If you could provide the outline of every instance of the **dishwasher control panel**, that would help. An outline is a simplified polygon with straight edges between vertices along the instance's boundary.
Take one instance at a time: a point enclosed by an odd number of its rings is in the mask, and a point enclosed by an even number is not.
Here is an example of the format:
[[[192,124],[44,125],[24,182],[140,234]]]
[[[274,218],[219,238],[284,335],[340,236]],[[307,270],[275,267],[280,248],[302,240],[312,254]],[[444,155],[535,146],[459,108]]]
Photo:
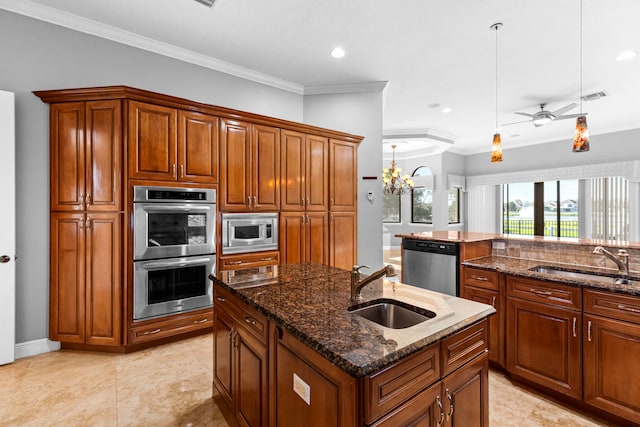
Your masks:
[[[410,250],[422,252],[431,252],[449,255],[458,255],[458,245],[454,243],[427,241],[405,239],[403,242],[403,250]]]

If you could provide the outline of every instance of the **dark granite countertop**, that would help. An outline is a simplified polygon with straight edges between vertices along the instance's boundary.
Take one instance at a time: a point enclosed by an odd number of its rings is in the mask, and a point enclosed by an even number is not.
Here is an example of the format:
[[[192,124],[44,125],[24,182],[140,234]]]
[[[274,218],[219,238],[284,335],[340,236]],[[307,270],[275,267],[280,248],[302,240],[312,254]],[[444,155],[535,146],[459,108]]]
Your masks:
[[[222,273],[220,278],[210,276],[216,286],[221,286],[323,356],[328,360],[354,377],[363,377],[377,372],[424,347],[441,339],[494,313],[495,309],[491,306],[426,290],[400,283],[379,279],[366,286],[362,292],[365,301],[386,298],[397,300],[435,312],[437,317],[405,329],[389,329],[347,311],[352,304],[350,300],[350,275],[348,271],[313,263],[271,266],[276,271],[272,277],[265,269],[249,269]]]
[[[632,273],[636,280],[631,284],[614,284],[615,279],[604,277],[600,280],[598,279],[576,278],[560,276],[553,274],[531,271],[532,268],[539,266],[549,266],[568,271],[580,271],[609,274],[617,275],[615,270],[557,263],[540,260],[530,260],[519,258],[500,256],[493,255],[469,260],[462,263],[465,266],[497,271],[516,276],[557,282],[582,287],[640,296],[640,277],[635,277],[635,273]]]

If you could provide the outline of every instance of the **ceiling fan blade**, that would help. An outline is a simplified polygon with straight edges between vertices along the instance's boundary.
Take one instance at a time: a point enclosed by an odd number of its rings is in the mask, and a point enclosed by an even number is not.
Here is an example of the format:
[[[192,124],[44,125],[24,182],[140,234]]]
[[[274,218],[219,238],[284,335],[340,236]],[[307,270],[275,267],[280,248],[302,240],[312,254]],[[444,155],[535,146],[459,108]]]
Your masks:
[[[576,118],[585,115],[585,116],[589,113],[581,113],[583,114],[578,113],[576,114],[570,114],[566,115],[558,116],[553,120],[561,120],[565,119]]]
[[[577,105],[576,103],[572,103],[556,110],[551,113],[552,114],[557,117],[560,116],[566,112],[576,107]]]
[[[533,118],[536,116],[533,114],[528,113],[524,112],[515,112],[514,114],[522,115]]]
[[[500,124],[500,127],[512,125],[516,124],[525,123],[531,122],[531,120],[525,120],[521,121],[513,122],[508,123]]]

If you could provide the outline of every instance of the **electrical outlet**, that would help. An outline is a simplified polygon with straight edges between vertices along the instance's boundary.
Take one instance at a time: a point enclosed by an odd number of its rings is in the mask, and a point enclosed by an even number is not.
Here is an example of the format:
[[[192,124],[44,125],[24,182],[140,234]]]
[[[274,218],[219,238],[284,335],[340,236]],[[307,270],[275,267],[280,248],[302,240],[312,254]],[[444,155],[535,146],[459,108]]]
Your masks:
[[[310,406],[310,386],[305,382],[297,375],[294,372],[293,377],[293,388],[294,392],[298,395]]]

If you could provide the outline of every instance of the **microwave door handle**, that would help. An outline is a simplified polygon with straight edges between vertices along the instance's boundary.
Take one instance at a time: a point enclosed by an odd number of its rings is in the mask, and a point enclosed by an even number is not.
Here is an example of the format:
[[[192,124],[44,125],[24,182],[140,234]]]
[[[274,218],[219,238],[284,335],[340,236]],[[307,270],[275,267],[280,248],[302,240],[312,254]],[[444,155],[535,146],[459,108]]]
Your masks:
[[[181,267],[189,265],[205,264],[211,261],[211,258],[197,258],[197,259],[182,261],[155,262],[143,263],[142,267],[147,270],[155,270],[167,268],[172,267]]]

